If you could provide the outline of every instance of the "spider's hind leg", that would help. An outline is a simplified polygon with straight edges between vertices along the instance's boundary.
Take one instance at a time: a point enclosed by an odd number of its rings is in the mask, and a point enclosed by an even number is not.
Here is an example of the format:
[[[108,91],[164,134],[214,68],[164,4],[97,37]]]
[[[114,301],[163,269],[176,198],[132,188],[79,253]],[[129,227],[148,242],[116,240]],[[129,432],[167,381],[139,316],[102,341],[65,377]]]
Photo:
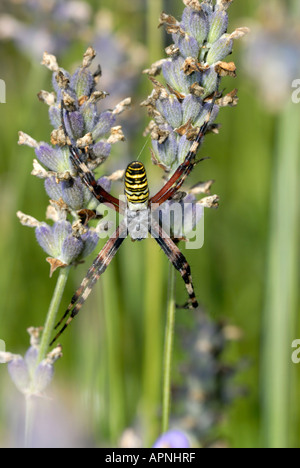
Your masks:
[[[115,232],[106,243],[98,255],[89,269],[86,276],[82,281],[81,284],[73,296],[67,309],[62,317],[55,327],[58,330],[66,318],[66,323],[62,326],[49,345],[52,346],[80,311],[84,303],[90,294],[93,287],[100,277],[103,274],[128,234],[127,227],[123,220]]]
[[[151,234],[155,239],[169,259],[170,261],[180,274],[182,278],[185,283],[186,289],[189,297],[188,302],[181,308],[192,309],[196,309],[198,306],[198,304],[194,290],[191,273],[190,267],[186,259],[179,249],[173,241],[164,231],[160,225],[152,218],[151,221],[151,226],[150,230]]]
[[[190,267],[184,256],[180,251],[180,255],[177,256],[176,263],[172,262],[175,267],[180,273],[185,283],[186,288],[189,296],[189,299],[184,305],[180,306],[176,304],[176,308],[191,309],[196,309],[199,305],[195,295],[192,279]]]

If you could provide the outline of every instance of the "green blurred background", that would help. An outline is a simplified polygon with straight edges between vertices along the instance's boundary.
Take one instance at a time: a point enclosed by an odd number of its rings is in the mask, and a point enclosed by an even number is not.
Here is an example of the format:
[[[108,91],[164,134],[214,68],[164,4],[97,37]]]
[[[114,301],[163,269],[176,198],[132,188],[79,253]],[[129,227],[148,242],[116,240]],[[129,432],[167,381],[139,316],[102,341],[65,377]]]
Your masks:
[[[207,314],[214,320],[224,320],[241,331],[242,338],[226,345],[224,360],[236,368],[236,384],[246,389],[245,394],[237,397],[224,409],[222,420],[213,430],[213,438],[222,440],[231,447],[299,447],[299,368],[291,362],[292,341],[300,337],[298,319],[299,250],[298,234],[299,222],[298,156],[299,152],[300,106],[291,102],[292,80],[300,78],[299,41],[299,1],[269,1],[270,12],[261,11],[261,0],[235,0],[229,10],[229,32],[239,26],[251,27],[251,39],[236,41],[232,57],[238,68],[238,78],[226,78],[222,85],[228,91],[238,87],[238,107],[221,109],[218,120],[221,125],[220,134],[207,137],[201,155],[211,157],[195,169],[188,184],[203,180],[214,179],[213,193],[220,195],[220,210],[205,210],[205,244],[199,251],[185,250],[191,266],[196,292]],[[126,242],[90,297],[81,314],[62,338],[64,356],[56,365],[56,399],[60,399],[68,416],[76,414],[81,421],[82,433],[98,445],[116,445],[125,428],[132,426],[151,444],[160,431],[159,407],[161,398],[162,357],[168,278],[168,260],[151,239],[141,243]],[[51,90],[51,75],[28,50],[19,49],[22,37],[17,40],[3,39],[3,19],[0,23],[0,78],[6,82],[6,104],[1,104],[0,129],[1,140],[0,177],[1,200],[0,259],[0,335],[9,351],[23,354],[28,347],[27,327],[43,325],[57,276],[49,279],[49,267],[32,231],[21,226],[16,216],[18,209],[43,221],[48,200],[41,181],[31,176],[33,150],[17,145],[18,131],[22,130],[40,141],[49,141],[50,128],[47,109],[36,97],[41,88]],[[66,69],[74,69],[94,34],[99,33],[91,24],[100,7],[112,21],[111,35],[127,46],[133,85],[124,91],[134,98],[130,115],[122,122],[127,141],[116,146],[104,169],[107,174],[117,168],[122,168],[139,153],[144,144],[143,131],[148,122],[145,110],[138,105],[151,91],[149,80],[140,71],[163,56],[167,38],[157,27],[159,12],[163,10],[179,18],[183,8],[182,0],[134,0],[90,1],[92,21],[78,38],[75,31],[30,11],[15,2],[4,1],[0,8],[1,15],[8,14],[27,24],[45,26],[55,35],[62,32],[73,40],[58,52],[59,64]],[[17,392],[8,378],[6,366],[0,367],[0,446],[13,445],[12,413]],[[63,310],[92,260],[93,256],[71,272],[61,308]],[[149,142],[141,157],[148,170],[150,186],[157,188],[160,183],[160,172],[151,166]],[[123,64],[120,60],[119,68],[110,78],[122,95]],[[176,296],[179,302],[185,302],[185,289],[178,276]],[[100,52],[99,58],[103,71],[111,64]],[[188,312],[178,312],[178,322],[184,325]],[[176,342],[174,369],[178,367],[177,360],[181,342]]]

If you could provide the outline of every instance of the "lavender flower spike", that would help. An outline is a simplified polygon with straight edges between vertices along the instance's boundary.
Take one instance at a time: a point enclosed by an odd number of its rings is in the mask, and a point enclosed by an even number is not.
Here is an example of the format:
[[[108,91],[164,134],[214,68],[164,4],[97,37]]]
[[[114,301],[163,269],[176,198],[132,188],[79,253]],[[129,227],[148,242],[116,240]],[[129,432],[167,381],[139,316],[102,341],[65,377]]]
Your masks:
[[[101,232],[101,227],[91,228],[88,223],[90,218],[86,213],[93,213],[97,207],[98,203],[78,175],[70,159],[69,141],[77,148],[84,162],[91,171],[95,171],[109,156],[113,144],[124,139],[120,126],[115,126],[119,114],[127,109],[130,104],[130,99],[128,98],[119,103],[111,110],[101,109],[99,104],[108,94],[104,91],[99,91],[96,87],[99,80],[99,73],[90,71],[90,67],[95,57],[95,51],[89,46],[83,57],[82,63],[72,75],[60,67],[55,56],[45,53],[42,64],[53,72],[52,79],[54,92],[41,91],[38,95],[39,99],[48,106],[50,120],[54,128],[51,135],[51,144],[44,142],[38,142],[24,133],[20,132],[19,144],[26,145],[34,148],[36,157],[34,161],[32,174],[44,180],[45,189],[50,199],[50,207],[47,211],[47,217],[54,221],[53,225],[43,222],[28,223],[29,217],[21,214],[20,218],[23,225],[35,227],[36,240],[48,256],[47,260],[51,266],[50,275],[58,268],[78,263],[96,247],[99,238],[97,232]],[[110,179],[102,178],[98,182],[105,185],[105,190],[110,191],[111,187]],[[63,112],[61,108],[63,101]]]
[[[8,371],[12,380],[19,391],[27,396],[40,395],[44,392],[51,382],[54,372],[54,362],[62,356],[61,345],[53,349],[38,365],[39,339],[41,328],[32,328],[27,329],[32,339],[30,339],[31,345],[24,357],[8,353],[2,353],[1,358],[5,358],[1,362],[8,362]]]
[[[221,76],[230,75],[235,76],[235,67],[233,63],[228,64],[222,61],[232,52],[234,38],[239,38],[247,32],[247,28],[240,28],[231,34],[227,34],[228,18],[226,10],[230,2],[224,0],[204,1],[200,3],[198,0],[184,0],[185,8],[180,22],[170,15],[163,13],[160,18],[160,25],[165,25],[167,33],[171,34],[174,43],[165,50],[170,57],[157,62],[143,72],[149,75],[154,87],[153,91],[146,101],[142,103],[148,110],[153,119],[146,132],[151,132],[153,151],[153,161],[163,167],[169,178],[179,165],[183,162],[189,146],[196,136],[211,109],[210,105],[213,93],[218,92]],[[218,98],[211,113],[210,126],[216,120],[220,106],[234,105],[238,102],[232,92],[227,98]],[[153,78],[162,72],[165,85]]]

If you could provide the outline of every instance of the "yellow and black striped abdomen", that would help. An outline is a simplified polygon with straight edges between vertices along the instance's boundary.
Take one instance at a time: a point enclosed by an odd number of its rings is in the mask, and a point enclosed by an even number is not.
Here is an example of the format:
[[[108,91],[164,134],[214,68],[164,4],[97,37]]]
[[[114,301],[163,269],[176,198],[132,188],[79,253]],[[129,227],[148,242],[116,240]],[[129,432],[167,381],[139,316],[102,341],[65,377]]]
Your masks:
[[[149,192],[147,178],[145,168],[141,162],[137,161],[132,161],[127,167],[125,174],[125,192],[129,206],[129,207],[134,209],[134,205],[142,204],[146,204],[148,200],[149,196]]]

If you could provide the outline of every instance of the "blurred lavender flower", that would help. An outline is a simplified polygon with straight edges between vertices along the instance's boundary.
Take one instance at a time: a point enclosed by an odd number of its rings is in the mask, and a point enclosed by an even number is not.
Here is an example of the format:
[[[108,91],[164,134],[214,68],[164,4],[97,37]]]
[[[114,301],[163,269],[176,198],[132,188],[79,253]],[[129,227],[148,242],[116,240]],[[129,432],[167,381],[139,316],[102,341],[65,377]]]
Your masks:
[[[145,62],[146,50],[142,44],[134,42],[127,36],[121,34],[114,30],[112,13],[108,10],[101,8],[97,13],[92,15],[90,6],[86,1],[54,0],[46,2],[39,0],[7,0],[5,5],[0,10],[0,41],[12,40],[20,51],[34,60],[39,60],[45,50],[52,54],[61,55],[76,40],[82,39],[91,43],[100,59],[101,63],[105,63],[101,80],[101,85],[108,92],[107,107],[112,109],[125,96],[131,95],[138,85],[140,78],[140,71]],[[138,115],[132,111],[125,120],[121,118],[120,122],[125,126],[127,135],[136,130]]]
[[[156,441],[153,446],[153,448],[186,448],[190,448],[190,443],[186,435],[181,431],[173,429],[168,431],[160,436]]]
[[[224,354],[227,349],[228,343],[242,339],[243,333],[239,328],[210,319],[205,312],[198,309],[196,317],[191,327],[182,327],[178,333],[185,353],[178,370],[177,380],[172,385],[172,414],[170,420],[170,430],[160,436],[154,444],[152,448],[185,448],[202,447],[223,448],[227,447],[226,441],[216,438],[218,431],[218,425],[224,416],[226,407],[235,399],[244,395],[248,390],[233,383],[234,376],[244,367],[244,363],[238,363],[234,365],[228,365],[224,360]],[[135,428],[126,429],[122,437],[120,447],[125,448],[133,448],[142,446],[140,427],[137,423]]]
[[[245,50],[243,54],[242,53],[244,69],[256,86],[260,100],[265,103],[269,111],[274,112],[278,112],[285,106],[291,95],[293,81],[300,78],[300,36],[299,25],[296,18],[289,13],[289,4],[282,2],[266,1],[260,6],[259,13],[259,20],[251,26],[253,32],[245,44]]]
[[[148,69],[143,72],[148,74],[153,84],[154,88],[150,96],[141,105],[148,107],[148,112],[153,118],[145,133],[151,133],[153,152],[153,162],[161,166],[166,172],[169,177],[183,161],[201,126],[205,121],[211,109],[211,102],[212,96],[219,88],[220,77],[228,75],[235,76],[235,67],[233,63],[223,62],[224,58],[232,52],[233,40],[243,36],[247,32],[247,28],[239,28],[230,34],[226,33],[228,22],[228,16],[226,11],[230,2],[223,0],[201,3],[197,0],[184,0],[186,7],[183,12],[180,22],[170,15],[162,13],[160,20],[160,25],[165,25],[167,33],[171,34],[174,42],[166,50],[169,58],[157,61]],[[210,116],[210,129],[217,128],[213,124],[218,114],[220,106],[237,105],[236,91],[234,91],[222,98],[217,99]],[[162,84],[154,78],[162,72],[166,85]]]
[[[38,364],[39,342],[39,336],[41,329],[33,328],[29,328],[28,332],[30,335],[30,347],[27,351],[24,357],[7,352],[0,352],[0,356],[1,362],[8,363],[8,370],[11,378],[18,390],[27,397],[35,395],[40,395],[44,392],[51,382],[54,374],[54,364],[62,355],[61,346],[59,346],[54,349]]]
[[[10,377],[20,394],[11,391],[11,386],[5,390],[6,411],[7,415],[5,435],[5,443],[2,436],[1,446],[24,447],[24,429],[25,431],[26,446],[32,448],[43,448],[90,447],[95,445],[87,427],[86,414],[75,414],[68,410],[72,396],[69,390],[58,396],[53,384],[54,364],[62,355],[61,345],[54,348],[39,364],[37,360],[40,348],[40,335],[42,328],[28,328],[30,336],[30,346],[24,357],[7,352],[0,352],[0,363],[7,363],[8,371]],[[50,384],[52,385],[51,392],[51,398],[47,395]],[[67,400],[59,403],[64,396],[67,392]],[[26,409],[24,412],[24,400],[24,396]],[[5,387],[4,382],[1,384]]]
[[[231,381],[239,366],[229,366],[223,362],[223,354],[227,342],[241,339],[242,333],[237,327],[229,326],[222,323],[215,322],[207,317],[201,310],[196,317],[196,322],[190,330],[185,329],[181,331],[183,339],[183,347],[186,352],[185,359],[181,366],[182,383],[174,386],[173,398],[175,411],[171,419],[171,427],[180,428],[192,436],[200,445],[207,444],[217,423],[221,420],[225,405],[231,403],[233,399],[242,394],[243,389],[234,386]]]
[[[51,396],[44,397],[33,395],[29,397],[33,412],[31,432],[27,446],[31,448],[93,448],[99,446],[92,434],[92,428],[87,415],[80,407],[74,397],[70,388],[60,388],[53,382],[51,386]],[[24,400],[9,389],[6,390],[5,398],[6,408],[5,435],[1,436],[0,447],[24,448],[24,428],[26,421],[26,413],[24,410]],[[77,407],[75,412],[72,408]]]
[[[34,163],[33,175],[45,180],[45,189],[50,198],[51,207],[47,211],[47,217],[54,222],[53,226],[40,222],[33,218],[20,212],[18,213],[21,223],[26,226],[35,228],[36,237],[39,244],[50,257],[46,259],[51,265],[51,275],[56,268],[76,263],[92,252],[96,246],[99,238],[97,234],[103,227],[100,222],[96,228],[92,228],[88,225],[90,213],[95,217],[94,211],[99,203],[81,181],[69,158],[69,148],[67,144],[66,137],[61,125],[61,102],[64,101],[64,122],[70,141],[80,149],[85,148],[85,153],[81,153],[85,163],[92,171],[98,168],[109,156],[112,144],[124,139],[122,131],[120,126],[114,126],[118,115],[130,105],[130,99],[126,99],[117,105],[114,109],[102,112],[98,105],[99,101],[105,98],[107,92],[95,90],[100,73],[92,73],[89,68],[95,56],[94,50],[90,47],[86,52],[81,66],[71,75],[58,66],[55,56],[45,53],[43,62],[53,73],[53,83],[55,94],[44,91],[39,92],[39,99],[49,106],[49,116],[54,129],[51,135],[52,145],[44,142],[39,142],[20,131],[19,144],[27,145],[34,148],[37,159]],[[101,177],[98,181],[108,192],[111,187],[111,177],[115,180],[116,176],[106,177]]]
[[[109,95],[107,99],[109,107],[113,107],[125,96],[131,95],[138,85],[138,80],[140,80],[140,70],[144,63],[147,52],[144,46],[134,42],[128,37],[114,31],[113,18],[112,13],[108,10],[102,9],[95,15],[95,23],[93,29],[93,36],[91,40],[93,46],[101,63],[105,64],[102,73],[101,80],[101,84]],[[132,126],[135,130],[136,126],[135,123],[138,117],[132,112],[129,119],[124,119],[124,123],[128,124],[133,121]]]
[[[34,0],[18,0],[18,2],[12,1],[6,1],[5,9],[5,13],[0,15],[0,40],[12,40],[23,53],[28,54],[36,60],[39,60],[45,50],[51,53],[62,53],[71,43],[76,37],[76,39],[85,34],[89,22],[91,18],[91,9],[88,3],[83,1],[69,0],[52,0],[48,1]]]

